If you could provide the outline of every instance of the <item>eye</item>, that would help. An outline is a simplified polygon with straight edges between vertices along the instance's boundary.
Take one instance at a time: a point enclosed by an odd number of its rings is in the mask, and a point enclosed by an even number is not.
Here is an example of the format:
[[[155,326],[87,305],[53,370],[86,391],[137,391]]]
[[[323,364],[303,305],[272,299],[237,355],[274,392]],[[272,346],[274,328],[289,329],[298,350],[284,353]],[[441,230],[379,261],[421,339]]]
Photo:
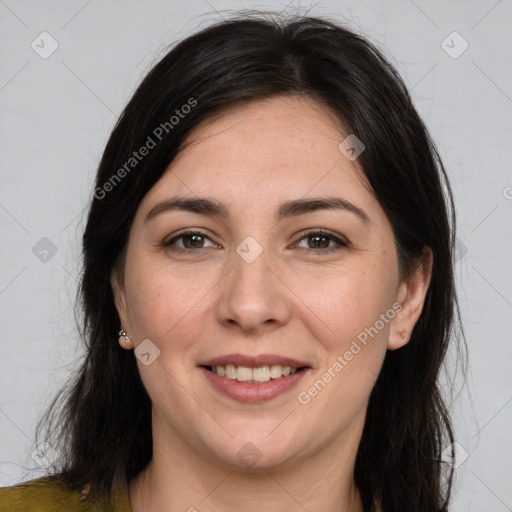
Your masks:
[[[325,230],[317,230],[306,233],[301,233],[302,237],[299,242],[299,247],[301,242],[306,241],[306,247],[302,246],[305,250],[307,254],[312,253],[321,254],[333,252],[349,246],[348,243],[329,231]]]
[[[182,250],[201,249],[211,247],[218,247],[218,245],[214,244],[205,233],[193,230],[187,230],[163,242],[162,247],[170,247],[174,246],[175,249]],[[206,247],[205,243],[208,239],[212,245]]]
[[[301,237],[297,246],[305,250],[307,254],[311,253],[320,254],[333,252],[349,246],[347,242],[328,230],[317,230],[315,231],[305,232],[301,233]],[[203,232],[196,230],[187,230],[178,234],[163,242],[162,247],[170,247],[176,250],[186,251],[196,249],[204,249],[210,247],[219,247]],[[306,240],[306,246],[300,246]],[[205,245],[208,241],[211,245]]]

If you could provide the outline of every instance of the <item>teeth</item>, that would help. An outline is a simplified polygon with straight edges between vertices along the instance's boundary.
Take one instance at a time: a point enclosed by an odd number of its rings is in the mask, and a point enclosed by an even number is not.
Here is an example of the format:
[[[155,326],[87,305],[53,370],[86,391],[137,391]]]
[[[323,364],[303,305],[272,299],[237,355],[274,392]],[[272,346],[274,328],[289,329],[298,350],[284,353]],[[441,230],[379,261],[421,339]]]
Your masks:
[[[280,365],[272,365],[270,368],[270,377],[274,379],[277,378],[281,377],[282,374]]]
[[[225,368],[225,376],[230,379],[234,381],[237,377],[237,370],[235,366],[230,364],[227,364]],[[219,372],[218,368],[220,367],[218,365],[217,367],[217,373]]]
[[[253,380],[257,381],[258,382],[268,382],[270,379],[270,371],[269,366],[265,366],[261,367],[255,368],[252,371]]]
[[[236,371],[236,380],[245,382],[251,380],[252,380],[253,375],[251,374],[253,373],[251,368],[247,367],[239,366]]]
[[[212,367],[212,371],[220,376],[224,376],[232,380],[236,380],[240,382],[249,382],[253,383],[262,382],[268,382],[272,379],[276,379],[281,377],[295,374],[299,369],[288,366],[274,365],[268,366],[268,365],[255,368],[240,366],[236,366],[232,364],[229,364],[225,366],[218,366]]]

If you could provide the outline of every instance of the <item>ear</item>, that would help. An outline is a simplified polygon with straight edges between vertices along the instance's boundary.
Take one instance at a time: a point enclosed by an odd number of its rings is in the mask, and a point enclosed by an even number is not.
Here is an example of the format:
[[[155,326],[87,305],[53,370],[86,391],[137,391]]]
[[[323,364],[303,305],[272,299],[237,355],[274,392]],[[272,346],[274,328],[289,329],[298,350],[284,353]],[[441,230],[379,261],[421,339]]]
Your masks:
[[[114,268],[112,271],[110,278],[110,282],[114,297],[115,304],[121,324],[120,329],[121,327],[127,332],[129,337],[131,330],[127,313],[125,289],[123,284],[121,281],[118,271]],[[124,342],[119,338],[119,345],[123,348],[128,350],[134,347],[133,346]]]
[[[402,282],[399,286],[397,297],[397,301],[402,305],[402,308],[392,321],[390,325],[390,333],[388,343],[388,350],[395,350],[402,347],[409,342],[412,331],[421,314],[431,279],[433,259],[433,254],[430,247],[425,247],[420,260],[416,268],[407,279]]]

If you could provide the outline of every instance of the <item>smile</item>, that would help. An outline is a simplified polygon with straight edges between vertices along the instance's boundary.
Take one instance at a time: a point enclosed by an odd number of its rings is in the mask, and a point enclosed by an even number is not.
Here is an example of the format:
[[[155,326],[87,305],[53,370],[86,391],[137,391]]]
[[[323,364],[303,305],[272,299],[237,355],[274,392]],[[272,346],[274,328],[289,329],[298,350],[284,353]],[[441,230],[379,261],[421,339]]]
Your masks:
[[[295,373],[301,369],[295,367],[276,365],[265,365],[253,368],[246,366],[237,366],[233,364],[229,364],[225,365],[209,366],[206,368],[220,376],[223,377],[240,382],[253,383],[261,383],[295,374]]]
[[[263,354],[256,356],[250,356],[238,354],[232,354],[205,361],[199,367],[213,389],[230,398],[241,402],[252,403],[260,403],[277,397],[295,388],[300,380],[312,369],[306,363],[293,359],[275,355]]]

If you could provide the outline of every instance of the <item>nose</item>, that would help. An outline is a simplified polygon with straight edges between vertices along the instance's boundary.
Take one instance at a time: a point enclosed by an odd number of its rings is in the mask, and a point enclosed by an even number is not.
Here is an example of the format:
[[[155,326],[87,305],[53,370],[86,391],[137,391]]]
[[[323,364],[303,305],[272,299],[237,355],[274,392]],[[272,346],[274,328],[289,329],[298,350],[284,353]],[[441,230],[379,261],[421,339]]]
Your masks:
[[[275,265],[270,260],[264,250],[254,261],[246,260],[235,251],[232,255],[232,269],[223,281],[223,286],[221,290],[217,310],[219,322],[230,328],[236,328],[249,332],[272,330],[287,323],[290,319],[291,293]]]

